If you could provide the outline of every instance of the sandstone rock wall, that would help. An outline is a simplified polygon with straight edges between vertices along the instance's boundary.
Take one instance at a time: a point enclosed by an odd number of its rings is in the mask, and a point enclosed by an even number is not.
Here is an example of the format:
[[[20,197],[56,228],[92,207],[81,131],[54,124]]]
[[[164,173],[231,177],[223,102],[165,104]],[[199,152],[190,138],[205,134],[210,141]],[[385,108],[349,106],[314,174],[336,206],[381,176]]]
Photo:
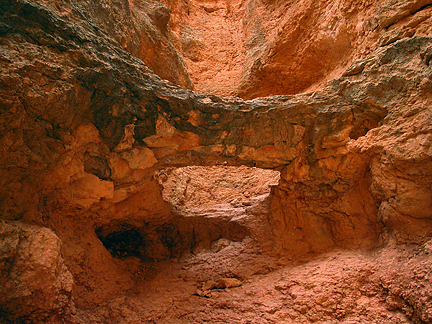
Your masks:
[[[54,313],[66,319],[74,309],[72,301],[73,277],[66,267],[62,256],[60,239],[51,230],[18,222],[6,222],[0,219],[0,281],[1,285],[0,312],[1,317],[18,321],[27,319],[38,321]]]
[[[154,175],[163,188],[163,193],[164,200],[170,203],[176,210],[180,211],[184,214],[192,213],[196,210],[214,209],[218,206],[243,206],[248,204],[252,198],[263,199],[270,194],[271,188],[278,185],[280,178],[279,172],[272,170],[246,167],[214,166],[210,167],[190,166],[192,167],[174,168],[163,169]]]
[[[64,1],[42,0],[35,2],[42,4],[66,20],[72,23],[80,24],[85,21],[91,32],[111,38],[120,44],[122,48],[141,60],[155,73],[162,78],[182,87],[189,88],[193,87],[185,64],[182,56],[173,45],[172,39],[173,35],[168,25],[170,10],[160,2],[136,0],[136,1],[121,0],[95,1]]]
[[[364,57],[382,45],[386,45],[404,37],[430,35],[430,1],[424,0],[396,1],[303,1],[299,2],[291,1],[181,1],[127,1],[123,0],[58,2],[46,0],[40,2],[70,21],[78,23],[83,19],[91,24],[92,32],[101,33],[113,38],[127,51],[144,62],[157,75],[177,85],[204,93],[226,96],[238,96],[247,99],[272,95],[294,94],[318,89],[331,79],[339,77],[354,61]]]
[[[200,92],[226,96],[238,96],[247,99],[271,95],[290,94],[316,90],[328,81],[341,75],[354,61],[367,55],[381,45],[390,43],[407,36],[422,36],[430,34],[430,1],[419,0],[405,1],[243,1],[193,1],[178,2],[165,0],[165,4],[171,10],[172,16],[169,24],[175,36],[173,40],[175,46],[183,55],[196,90]]]
[[[106,11],[109,15],[93,16],[105,10],[91,11],[103,3],[9,0],[0,2],[0,153],[0,196],[3,239],[9,242],[2,258],[8,261],[20,248],[17,242],[18,232],[48,235],[54,261],[48,267],[49,294],[40,314],[62,313],[72,289],[62,286],[61,274],[71,273],[76,286],[72,293],[79,307],[100,302],[122,287],[133,285],[132,279],[118,271],[122,266],[104,247],[105,229],[115,232],[122,228],[159,228],[176,220],[152,175],[161,168],[191,165],[245,165],[276,169],[281,172],[281,182],[272,194],[270,214],[263,213],[270,229],[260,232],[260,239],[270,241],[273,254],[293,258],[334,248],[373,248],[393,238],[399,243],[422,243],[432,235],[431,73],[432,39],[423,35],[429,35],[427,2],[409,1],[399,6],[380,3],[375,27],[387,28],[378,44],[359,46],[358,54],[338,52],[334,60],[322,60],[324,76],[303,83],[304,89],[333,75],[326,68],[340,69],[352,59],[362,56],[340,76],[318,90],[298,95],[273,96],[246,101],[238,98],[222,98],[179,88],[156,76],[149,68],[158,69],[145,53],[159,50],[147,42],[139,30],[122,40],[114,17],[124,17],[122,12]],[[180,56],[167,44],[163,53],[174,53],[159,68],[172,76],[160,76],[186,86],[186,74],[176,68]],[[244,97],[268,94],[259,72],[250,75]],[[167,13],[163,6],[154,3],[153,25],[167,29]],[[276,55],[268,55],[269,67],[278,64],[278,42],[269,47]],[[34,300],[30,300],[17,316],[29,316],[34,309]],[[199,223],[197,228],[210,237],[214,227]],[[8,268],[4,271],[11,272],[27,285],[25,273]],[[269,81],[269,88],[289,93],[289,86],[276,87]],[[150,24],[148,9],[144,9],[142,24]],[[215,15],[221,12],[206,4],[204,11]],[[342,32],[343,26],[336,22],[334,33]],[[137,1],[123,8],[141,8]],[[311,51],[313,61],[323,53]],[[59,307],[55,295],[66,299]],[[349,42],[341,35],[342,42],[344,49]],[[162,247],[158,255],[170,255]],[[296,62],[301,71],[305,66]],[[150,241],[161,243],[157,237]],[[186,236],[192,232],[187,226]]]

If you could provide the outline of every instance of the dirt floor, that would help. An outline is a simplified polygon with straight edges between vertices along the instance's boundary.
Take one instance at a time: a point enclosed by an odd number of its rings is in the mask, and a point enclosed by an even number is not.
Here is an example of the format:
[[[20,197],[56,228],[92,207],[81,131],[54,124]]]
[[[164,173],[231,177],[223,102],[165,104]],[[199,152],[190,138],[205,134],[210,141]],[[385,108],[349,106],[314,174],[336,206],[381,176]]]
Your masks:
[[[398,246],[388,237],[387,245],[373,251],[347,250],[335,250],[323,254],[307,255],[298,260],[291,260],[285,256],[272,253],[272,242],[265,240],[266,220],[265,213],[271,186],[277,184],[279,175],[276,171],[242,167],[189,167],[165,170],[157,175],[164,188],[164,198],[177,206],[176,213],[185,219],[201,224],[200,231],[205,232],[205,221],[220,219],[211,231],[220,232],[217,240],[210,234],[201,241],[196,241],[190,251],[183,251],[181,256],[158,262],[135,257],[115,258],[117,266],[134,282],[133,287],[120,292],[94,309],[79,309],[75,317],[84,323],[255,323],[432,323],[432,241],[422,245]],[[233,223],[239,224],[244,230],[243,236],[235,238],[226,225]]]
[[[292,262],[282,259],[271,259],[262,255],[243,254],[244,246],[251,243],[246,239],[240,243],[231,243],[217,252],[211,251],[199,252],[180,259],[157,263],[143,263],[133,258],[118,260],[136,279],[136,286],[115,296],[95,309],[80,311],[78,315],[84,322],[101,323],[430,323],[432,316],[432,267],[430,246],[397,248],[387,247],[372,252],[350,251],[334,251],[318,256],[311,256],[310,261]],[[234,278],[233,285],[238,287],[230,287],[230,281],[223,278]]]

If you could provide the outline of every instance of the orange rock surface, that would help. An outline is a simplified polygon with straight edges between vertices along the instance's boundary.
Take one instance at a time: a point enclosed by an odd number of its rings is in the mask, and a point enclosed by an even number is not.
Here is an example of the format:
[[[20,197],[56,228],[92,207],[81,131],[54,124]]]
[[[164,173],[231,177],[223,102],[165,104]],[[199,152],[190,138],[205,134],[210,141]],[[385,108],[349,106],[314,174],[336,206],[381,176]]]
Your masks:
[[[328,81],[339,76],[355,61],[370,53],[379,46],[405,37],[430,35],[430,8],[423,8],[431,1],[404,1],[399,3],[380,1],[340,1],[336,2],[322,1],[200,1],[177,2],[165,0],[166,7],[170,8],[172,17],[169,24],[174,35],[173,42],[176,48],[183,54],[195,91],[224,96],[238,96],[247,99],[272,95],[284,95],[316,90]]]
[[[432,146],[432,73],[431,0],[390,1],[201,1],[167,2],[112,0],[95,1],[3,0],[0,9],[0,323],[366,323],[432,323]]]

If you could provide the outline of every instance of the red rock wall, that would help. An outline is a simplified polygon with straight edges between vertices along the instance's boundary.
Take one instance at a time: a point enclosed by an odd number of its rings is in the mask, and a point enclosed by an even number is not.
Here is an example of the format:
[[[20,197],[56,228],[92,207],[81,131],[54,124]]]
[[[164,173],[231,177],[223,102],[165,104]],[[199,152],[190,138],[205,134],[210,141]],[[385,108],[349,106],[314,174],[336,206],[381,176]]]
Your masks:
[[[320,2],[306,3],[296,12],[304,18],[310,10],[313,14],[306,25],[318,29],[332,21],[329,33],[315,38],[313,32],[295,33],[297,22],[282,12],[281,25],[287,33],[265,44],[251,42],[255,55],[244,52],[244,64],[257,57],[267,62],[262,69],[242,68],[241,75],[247,86],[238,88],[246,98],[273,93],[271,89],[285,94],[304,90],[341,73],[344,66],[360,56],[342,75],[316,91],[302,94],[262,98],[249,101],[195,93],[158,78],[149,67],[161,76],[184,86],[188,84],[185,70],[177,69],[182,57],[172,49],[181,45],[170,33],[166,25],[167,13],[162,5],[142,9],[142,3],[113,2],[109,10],[102,3],[8,0],[0,3],[1,62],[0,79],[0,192],[2,227],[6,229],[0,239],[8,242],[6,252],[1,251],[3,292],[8,296],[2,303],[14,307],[16,290],[10,291],[8,265],[15,257],[24,259],[27,252],[16,245],[18,232],[26,234],[31,223],[34,233],[49,233],[52,262],[46,268],[51,271],[34,270],[48,282],[47,306],[41,309],[41,317],[73,310],[72,299],[81,307],[102,301],[122,287],[131,287],[134,281],[120,270],[122,266],[105,248],[97,234],[104,238],[106,227],[115,232],[128,226],[155,229],[155,257],[170,254],[156,236],[162,225],[182,226],[162,198],[160,188],[152,176],[154,171],[171,166],[228,164],[256,166],[281,170],[281,182],[274,191],[269,210],[261,210],[257,213],[268,225],[236,223],[195,224],[209,244],[217,239],[211,234],[218,228],[239,240],[252,231],[247,226],[260,226],[259,238],[272,243],[266,248],[281,256],[294,258],[335,248],[373,248],[391,240],[400,244],[425,242],[432,235],[431,186],[431,70],[432,42],[429,33],[427,2],[409,1],[397,6],[382,3],[365,8],[364,16],[354,7],[342,6],[332,11],[351,17],[350,24],[360,21],[360,30],[369,23],[378,31],[369,38],[355,38],[340,23],[329,16],[315,22],[316,6],[332,6]],[[31,315],[38,300],[35,294],[26,301],[26,307],[12,312],[2,309],[12,320]],[[265,17],[275,4],[251,4],[235,8],[249,8],[252,17]],[[75,286],[72,290],[61,287],[51,273],[68,274],[63,265],[72,273]],[[226,12],[228,5],[219,10],[207,3],[198,6],[211,16]],[[300,71],[300,79],[284,78],[284,68]],[[264,40],[271,25],[271,18],[262,18]],[[216,67],[213,59],[226,57],[222,53],[203,64]],[[240,69],[236,66],[228,79],[235,80]],[[282,62],[291,52],[293,65]],[[185,8],[173,8],[173,18]],[[148,45],[149,34],[154,35],[154,45]],[[182,34],[173,23],[171,32]],[[284,40],[291,40],[297,46],[289,47]],[[194,230],[185,226],[186,237]],[[65,303],[53,302],[60,296]],[[327,60],[324,49],[332,53]],[[349,43],[356,51],[345,48]],[[66,275],[63,284],[70,282]]]
[[[430,34],[430,8],[426,7],[431,1],[406,1],[396,5],[392,2],[378,1],[253,1],[192,1],[182,2],[164,1],[173,14],[169,24],[175,36],[173,40],[175,46],[183,55],[196,91],[206,93],[225,96],[238,96],[247,99],[271,95],[294,94],[317,89],[330,80],[341,75],[353,62],[372,52],[381,44],[408,36],[416,35],[421,36]]]

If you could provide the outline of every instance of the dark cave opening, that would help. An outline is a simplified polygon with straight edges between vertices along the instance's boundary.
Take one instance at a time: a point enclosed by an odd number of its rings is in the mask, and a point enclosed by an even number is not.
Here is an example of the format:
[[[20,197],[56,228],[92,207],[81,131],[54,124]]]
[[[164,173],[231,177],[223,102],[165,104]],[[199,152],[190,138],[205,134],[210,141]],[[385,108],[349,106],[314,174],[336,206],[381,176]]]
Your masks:
[[[148,261],[158,261],[175,258],[180,258],[185,255],[192,254],[199,250],[211,250],[215,242],[222,239],[232,242],[239,242],[251,235],[248,223],[246,209],[250,206],[265,200],[270,195],[271,187],[278,184],[281,175],[278,171],[255,168],[223,166],[201,167],[196,166],[161,170],[154,175],[161,186],[163,199],[172,206],[173,210],[168,219],[153,222],[139,221],[132,223],[125,221],[113,221],[96,229],[96,234],[106,248],[114,257],[123,258],[132,256]]]
[[[138,228],[128,224],[121,224],[123,225],[118,225],[113,228],[103,227],[96,230],[96,234],[102,242],[106,249],[115,257],[126,257],[130,256],[141,257],[145,256],[145,248],[144,239]]]
[[[145,223],[140,225],[133,225],[116,221],[100,227],[96,229],[96,234],[103,244],[113,257],[122,258],[133,256],[145,261],[159,261],[174,258],[178,258],[193,253],[197,247],[210,250],[212,243],[222,239],[226,239],[230,241],[237,242],[242,240],[250,234],[248,229],[242,225],[222,218],[186,217],[177,216],[176,219],[166,223],[160,224]]]

